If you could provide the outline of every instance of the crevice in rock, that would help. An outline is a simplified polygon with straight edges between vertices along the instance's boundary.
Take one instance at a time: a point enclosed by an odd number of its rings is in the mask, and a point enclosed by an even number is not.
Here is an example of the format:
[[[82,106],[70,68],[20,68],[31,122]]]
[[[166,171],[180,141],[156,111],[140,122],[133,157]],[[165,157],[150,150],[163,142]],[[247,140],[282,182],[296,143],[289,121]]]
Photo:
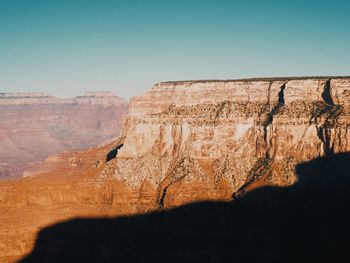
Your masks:
[[[259,158],[255,163],[249,172],[246,181],[237,191],[233,193],[232,198],[236,199],[243,195],[248,189],[252,184],[260,180],[266,175],[271,173],[271,165],[272,161],[270,159],[266,158]]]
[[[322,95],[322,99],[324,100],[323,105],[315,105],[315,109],[310,120],[310,124],[315,124],[317,132],[317,135],[323,146],[323,149],[325,156],[329,157],[334,155],[334,147],[331,142],[331,136],[332,130],[337,124],[337,120],[342,111],[342,105],[335,105],[331,96],[331,86],[330,84],[331,80],[329,79],[326,83]],[[325,120],[321,123],[319,123],[318,118],[322,118],[320,117],[324,116]]]
[[[324,89],[322,95],[323,100],[329,105],[334,105],[334,104],[331,94],[331,86],[330,84],[331,80],[329,79],[326,83],[324,87]]]
[[[241,186],[232,196],[234,200],[245,193],[252,184],[262,179],[267,173],[271,173],[271,169],[270,166],[273,160],[270,155],[270,146],[271,142],[268,142],[267,129],[272,123],[275,115],[279,113],[282,107],[285,105],[284,92],[287,82],[280,87],[278,95],[278,101],[273,107],[267,114],[266,118],[262,124],[264,133],[265,151],[265,156],[257,160],[248,174],[247,179],[243,186]],[[268,100],[268,105],[270,102]],[[266,106],[270,107],[269,105]]]
[[[286,83],[282,85],[278,94],[278,100],[277,104],[275,104],[271,111],[268,113],[266,118],[263,123],[264,138],[265,146],[266,144],[266,149],[265,158],[269,160],[270,160],[269,148],[269,144],[267,140],[267,130],[268,126],[272,124],[274,116],[279,113],[280,109],[285,105],[284,95],[284,91],[286,87]]]
[[[325,156],[329,157],[334,155],[334,147],[331,142],[331,134],[332,130],[336,125],[337,120],[340,114],[341,114],[342,108],[340,105],[335,105],[327,109],[327,116],[325,120],[322,125],[319,126],[317,123],[317,119],[316,118],[316,123],[317,135],[318,137],[321,141],[323,145],[323,148]]]
[[[184,175],[178,178],[172,178],[172,179],[169,184],[166,185],[163,189],[160,196],[158,206],[160,209],[164,208],[164,203],[167,193],[168,188],[174,184],[180,181],[186,177],[187,175],[188,174]]]
[[[266,128],[272,123],[274,115],[276,115],[279,111],[285,104],[284,96],[284,92],[286,84],[284,84],[280,89],[280,90],[278,94],[278,101],[277,103],[267,115],[267,117],[263,123],[263,127]]]
[[[106,162],[108,162],[117,157],[118,153],[118,151],[122,148],[124,144],[119,144],[119,145],[109,151],[106,157]]]
[[[285,104],[284,95],[284,91],[286,87],[286,83],[283,85],[282,85],[278,94],[278,104],[283,106]]]
[[[159,207],[160,209],[164,208],[164,202],[167,192],[168,186],[169,188],[171,184],[167,185],[163,190],[161,196],[159,200]]]
[[[175,171],[176,169],[181,168],[184,163],[186,159],[187,158],[182,158],[179,160],[175,161],[175,162],[169,170],[169,172],[159,187],[158,202],[158,206],[159,210],[164,208],[164,204],[167,193],[169,187],[178,182],[184,179],[188,174],[186,171],[182,176],[177,176],[181,173],[179,171]],[[161,186],[165,184],[164,188]]]

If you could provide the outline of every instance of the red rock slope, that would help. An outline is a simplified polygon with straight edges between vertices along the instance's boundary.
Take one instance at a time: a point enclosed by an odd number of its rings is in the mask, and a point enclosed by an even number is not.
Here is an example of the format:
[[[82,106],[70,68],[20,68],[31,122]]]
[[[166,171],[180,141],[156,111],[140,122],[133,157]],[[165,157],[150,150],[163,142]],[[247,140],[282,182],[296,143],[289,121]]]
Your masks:
[[[0,232],[0,251],[3,258],[10,261],[31,250],[37,231],[43,227],[61,220],[78,216],[104,216],[141,213],[159,209],[165,209],[200,200],[229,200],[243,196],[247,191],[264,185],[285,186],[292,185],[297,181],[295,165],[322,156],[330,156],[350,150],[348,127],[350,123],[350,78],[324,78],[298,78],[221,81],[196,81],[170,82],[157,84],[143,96],[133,98],[119,139],[108,145],[84,152],[63,153],[54,157],[32,170],[32,174],[40,174],[22,180],[0,184],[1,225]]]
[[[127,112],[127,103],[121,98],[109,92],[88,92],[83,96],[78,97],[71,99],[64,99],[52,97],[44,93],[0,93],[0,177],[20,176],[29,164],[40,161],[44,161],[49,155],[67,150],[76,150],[83,149],[94,146],[119,134],[121,126],[121,116]]]

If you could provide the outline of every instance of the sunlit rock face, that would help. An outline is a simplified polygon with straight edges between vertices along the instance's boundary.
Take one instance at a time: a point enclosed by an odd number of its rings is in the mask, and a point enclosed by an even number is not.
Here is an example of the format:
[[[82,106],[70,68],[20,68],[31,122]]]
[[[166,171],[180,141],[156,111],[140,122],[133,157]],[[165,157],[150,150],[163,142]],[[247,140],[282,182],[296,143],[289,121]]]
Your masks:
[[[142,96],[132,98],[119,138],[101,146],[87,150],[66,152],[51,156],[44,162],[27,171],[27,178],[12,182],[0,182],[0,261],[18,259],[32,249],[38,230],[59,221],[79,217],[128,215],[173,207],[202,200],[230,200],[241,197],[253,189],[266,185],[289,186],[297,181],[295,170],[296,164],[322,156],[331,156],[335,153],[350,151],[350,140],[348,128],[350,124],[350,78],[286,78],[282,79],[253,79],[249,80],[168,82],[157,84]],[[84,125],[88,125],[95,115],[86,113]],[[105,115],[108,121],[115,122],[115,116]],[[118,127],[111,125],[114,134],[118,134]],[[87,137],[86,133],[80,133],[79,139]],[[71,118],[82,115],[70,112]],[[69,104],[68,109],[75,105]]]
[[[229,199],[241,194],[260,183],[286,186],[294,183],[296,179],[294,171],[295,164],[318,157],[350,150],[348,126],[350,119],[350,78],[298,78],[294,79],[268,79],[225,81],[192,81],[159,83],[142,96],[131,98],[129,111],[122,133],[124,143],[115,160],[113,172],[101,173],[100,178],[111,177],[124,183],[136,193],[130,200],[135,200],[134,206],[140,211],[162,207],[169,207],[200,200],[215,199]]]
[[[121,116],[127,112],[127,103],[121,98],[110,92],[88,92],[83,96],[67,99],[52,97],[45,93],[0,93],[0,177],[20,176],[30,163],[46,160],[44,159],[52,154],[67,150],[79,149],[83,149],[94,146],[104,141],[112,138],[118,135],[121,128]]]

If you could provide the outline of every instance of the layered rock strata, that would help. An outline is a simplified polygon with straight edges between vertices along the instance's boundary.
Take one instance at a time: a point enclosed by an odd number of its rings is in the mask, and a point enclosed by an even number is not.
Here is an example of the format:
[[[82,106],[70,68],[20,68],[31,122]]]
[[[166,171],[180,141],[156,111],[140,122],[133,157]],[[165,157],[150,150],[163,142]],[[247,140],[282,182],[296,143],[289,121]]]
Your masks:
[[[294,184],[297,179],[295,169],[297,164],[322,156],[331,157],[335,154],[349,151],[350,97],[350,78],[295,78],[216,81],[192,81],[159,83],[142,96],[133,98],[119,139],[95,149],[84,152],[67,152],[51,157],[31,171],[33,176],[13,182],[0,183],[0,222],[3,222],[0,228],[0,252],[3,261],[12,261],[31,250],[38,229],[58,221],[78,216],[109,216],[140,213],[177,206],[202,200],[229,200],[241,197],[253,189],[265,185],[286,186]]]
[[[68,150],[78,150],[94,146],[119,134],[121,127],[121,116],[127,112],[127,103],[121,98],[110,92],[88,92],[83,96],[66,99],[52,97],[45,93],[0,93],[0,177],[20,176],[28,166],[35,162],[44,161],[49,155]]]
[[[23,92],[3,93],[0,93],[0,105],[18,105],[27,104],[31,105],[46,104],[100,104],[104,105],[113,104],[111,105],[120,104],[124,104],[127,102],[122,98],[117,96],[112,92],[106,91],[104,92],[85,92],[84,96],[79,96],[72,98],[60,98],[51,96],[47,93],[39,92],[31,92],[27,93]]]
[[[294,184],[296,179],[294,169],[297,163],[350,150],[348,128],[350,120],[350,78],[287,78],[285,79],[269,79],[226,81],[192,81],[159,83],[142,96],[133,98],[130,103],[129,113],[122,132],[124,143],[113,163],[113,173],[102,172],[99,178],[110,177],[123,182],[138,194],[129,200],[138,200],[133,204],[139,212],[160,207],[171,207],[199,200],[228,199],[238,196],[262,183],[283,186]]]

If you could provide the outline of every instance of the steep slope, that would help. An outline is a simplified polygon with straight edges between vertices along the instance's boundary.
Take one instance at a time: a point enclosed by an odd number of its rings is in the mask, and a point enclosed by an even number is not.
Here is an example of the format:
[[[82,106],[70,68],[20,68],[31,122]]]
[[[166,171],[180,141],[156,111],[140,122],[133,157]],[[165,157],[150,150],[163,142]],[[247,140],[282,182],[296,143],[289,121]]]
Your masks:
[[[253,189],[263,186],[292,186],[298,181],[295,168],[298,164],[320,157],[332,158],[335,153],[349,152],[350,96],[350,78],[309,78],[257,79],[248,80],[166,82],[157,84],[148,92],[131,100],[120,138],[109,144],[84,152],[68,152],[53,156],[32,170],[28,178],[12,182],[0,183],[0,222],[4,222],[0,228],[0,250],[4,260],[12,261],[30,250],[33,246],[35,235],[42,227],[64,219],[80,216],[106,216],[144,213],[159,209],[166,209],[201,200],[223,200],[240,199]]]
[[[38,235],[34,251],[20,263],[37,262],[178,262],[326,262],[350,262],[350,235],[348,206],[350,201],[350,153],[345,153],[316,159],[295,166],[299,181],[291,187],[264,187],[251,191],[238,200],[227,202],[212,201],[186,205],[179,207],[135,216],[108,218],[82,218],[65,221],[45,228]]]
[[[40,166],[41,174],[20,179],[0,182],[0,262],[14,262],[31,250],[35,240],[37,232],[44,227],[53,223],[78,216],[111,216],[129,212],[124,208],[122,212],[114,196],[120,195],[119,191],[123,191],[123,185],[119,186],[117,182],[109,182],[99,183],[96,178],[106,161],[106,155],[119,144],[119,139],[109,144],[83,151],[67,152],[53,156]],[[43,172],[43,168],[50,170],[49,172]]]
[[[124,182],[132,189],[140,189],[137,197],[133,197],[140,212],[161,207],[170,207],[200,200],[220,199],[225,200],[238,197],[248,190],[260,185],[267,184],[285,186],[293,184],[296,180],[294,168],[297,163],[350,150],[348,126],[350,121],[350,78],[287,78],[285,79],[268,79],[225,81],[197,81],[169,82],[157,84],[148,92],[142,96],[133,98],[130,103],[130,111],[125,123],[122,134],[124,143],[114,163],[114,170],[112,174],[102,173],[100,177],[110,177]]]
[[[83,96],[70,99],[64,99],[52,97],[44,93],[4,93],[0,94],[0,176],[19,176],[28,165],[32,163],[45,160],[49,155],[66,150],[78,150],[94,146],[117,135],[121,128],[121,116],[127,112],[127,103],[121,98],[109,92],[88,92]]]

